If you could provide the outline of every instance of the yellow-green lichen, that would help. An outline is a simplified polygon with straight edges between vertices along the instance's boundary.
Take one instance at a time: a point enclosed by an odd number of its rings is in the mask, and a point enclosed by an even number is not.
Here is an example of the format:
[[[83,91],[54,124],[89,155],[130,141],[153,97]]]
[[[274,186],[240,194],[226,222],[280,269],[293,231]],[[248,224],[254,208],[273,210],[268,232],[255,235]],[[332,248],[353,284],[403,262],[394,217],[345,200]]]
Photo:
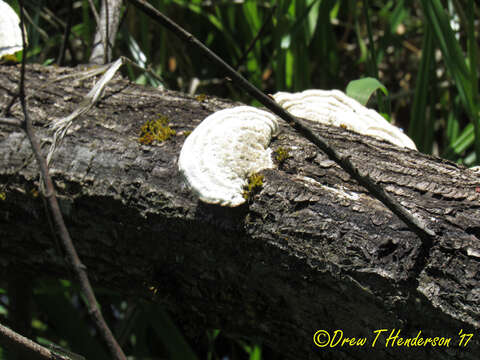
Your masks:
[[[243,197],[247,200],[249,200],[255,193],[259,192],[263,185],[263,182],[264,176],[260,174],[256,173],[254,173],[248,177],[248,181],[247,185],[244,186]]]
[[[14,54],[7,54],[3,55],[0,59],[0,63],[3,65],[4,64],[16,64],[20,62],[21,61],[21,57],[20,52],[18,52]]]
[[[289,150],[288,148],[280,147],[275,151],[275,159],[276,159],[278,163],[283,164],[287,159],[292,157],[290,154]]]
[[[172,136],[176,135],[176,131],[170,128],[168,118],[159,114],[158,119],[154,120],[150,120],[145,123],[141,128],[141,133],[138,141],[142,144],[148,145],[155,141],[162,142],[168,140]]]
[[[0,199],[1,201],[5,201],[6,199],[6,192],[0,191]]]
[[[191,131],[187,130],[183,132],[184,136],[187,137],[193,132]]]
[[[204,94],[200,94],[195,97],[197,101],[201,102],[205,101],[206,97],[206,95]]]

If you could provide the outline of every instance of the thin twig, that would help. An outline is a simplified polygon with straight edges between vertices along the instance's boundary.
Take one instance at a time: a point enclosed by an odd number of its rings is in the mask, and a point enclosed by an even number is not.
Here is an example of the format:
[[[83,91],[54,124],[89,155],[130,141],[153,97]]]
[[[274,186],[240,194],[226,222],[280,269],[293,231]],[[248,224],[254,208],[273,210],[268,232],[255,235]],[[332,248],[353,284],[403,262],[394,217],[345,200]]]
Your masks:
[[[23,126],[23,122],[20,120],[13,118],[2,118],[4,117],[0,118],[0,124],[5,125],[13,126],[17,127],[21,127]]]
[[[142,71],[151,76],[156,80],[164,87],[166,87],[165,82],[165,80],[160,77],[156,72],[152,70],[150,65],[149,65],[145,68],[135,62],[129,58],[125,56],[122,56],[119,58],[123,59],[123,62],[128,64],[137,69]]]
[[[35,359],[50,360],[54,359],[59,360],[67,360],[71,359],[67,356],[60,355],[36,343],[31,340],[0,324],[0,343],[4,344],[5,348],[16,348],[29,358]]]
[[[349,156],[344,156],[333,148],[326,139],[321,136],[316,134],[301,120],[293,116],[249,82],[218,56],[210,50],[191,34],[186,31],[147,2],[143,0],[128,0],[133,4],[143,11],[150,17],[172,32],[181,39],[194,46],[199,50],[218,67],[222,69],[235,83],[246,91],[254,98],[274,113],[283,119],[292,127],[313,143],[324,152],[352,177],[356,180],[395,214],[415,233],[423,240],[424,249],[429,249],[435,236],[435,232],[428,228],[424,222],[401,205],[396,199],[392,197],[366,173],[361,173],[350,160]]]
[[[25,94],[25,56],[23,56],[21,66],[19,90],[19,95],[24,118],[24,127],[30,142],[42,175],[46,190],[46,197],[48,201],[53,218],[62,241],[68,258],[73,267],[75,273],[79,279],[80,287],[86,299],[86,305],[97,329],[100,335],[106,344],[113,358],[120,360],[125,360],[126,358],[107,325],[98,307],[98,304],[88,278],[85,265],[83,265],[79,258],[61,213],[52,180],[49,174],[48,167],[45,159],[41,154],[40,144],[37,138],[30,118],[27,109]],[[20,0],[20,24],[22,35],[24,54],[26,49],[25,34],[23,23],[24,19],[23,8],[23,0]]]
[[[98,27],[99,25],[100,27],[101,20],[100,22],[100,17],[94,3],[93,4],[93,0],[88,0],[89,4],[95,19]]]

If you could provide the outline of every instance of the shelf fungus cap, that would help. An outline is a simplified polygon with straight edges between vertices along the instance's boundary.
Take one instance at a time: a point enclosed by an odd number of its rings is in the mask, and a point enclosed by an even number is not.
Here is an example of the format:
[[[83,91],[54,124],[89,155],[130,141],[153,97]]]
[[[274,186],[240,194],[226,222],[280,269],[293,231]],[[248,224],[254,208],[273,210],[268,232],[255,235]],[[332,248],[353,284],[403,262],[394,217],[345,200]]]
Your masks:
[[[16,52],[22,50],[22,38],[20,25],[20,20],[18,16],[14,10],[4,1],[0,0],[0,58],[6,55],[12,55]]]
[[[243,188],[246,184],[248,176],[261,170],[274,167],[271,157],[271,150],[268,146],[272,137],[278,133],[278,124],[277,117],[265,111],[249,106],[240,106],[216,112],[204,119],[196,129],[187,137],[180,153],[178,164],[179,169],[187,184],[198,196],[203,202],[234,207],[244,203]]]
[[[357,133],[374,137],[378,139],[387,141],[400,147],[404,147],[412,149],[417,149],[412,140],[400,129],[392,125],[376,111],[367,108],[345,94],[338,90],[307,90],[299,93],[295,93],[279,92],[273,95],[276,102],[288,111],[295,116],[327,125],[340,126]]]

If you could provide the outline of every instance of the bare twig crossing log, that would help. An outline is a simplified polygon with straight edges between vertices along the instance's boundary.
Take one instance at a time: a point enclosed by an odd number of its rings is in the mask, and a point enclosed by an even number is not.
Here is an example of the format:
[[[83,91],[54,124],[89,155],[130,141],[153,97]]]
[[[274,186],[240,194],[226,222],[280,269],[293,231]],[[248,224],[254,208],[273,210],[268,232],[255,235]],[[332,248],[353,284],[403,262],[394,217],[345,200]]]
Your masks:
[[[22,110],[25,132],[29,141],[41,174],[42,188],[46,189],[44,195],[48,203],[56,230],[62,242],[64,250],[69,261],[69,265],[73,269],[78,281],[90,315],[98,331],[100,336],[109,350],[112,357],[116,360],[126,360],[125,355],[116,340],[112,332],[108,326],[101,312],[94,293],[85,267],[82,263],[75,248],[61,212],[58,200],[56,196],[54,187],[45,156],[42,155],[39,141],[28,111],[25,89],[25,76],[26,62],[25,57],[22,57],[20,72],[19,91],[19,99]],[[26,39],[25,41],[23,2],[20,0],[20,27],[22,30],[22,39],[23,49],[26,49]]]

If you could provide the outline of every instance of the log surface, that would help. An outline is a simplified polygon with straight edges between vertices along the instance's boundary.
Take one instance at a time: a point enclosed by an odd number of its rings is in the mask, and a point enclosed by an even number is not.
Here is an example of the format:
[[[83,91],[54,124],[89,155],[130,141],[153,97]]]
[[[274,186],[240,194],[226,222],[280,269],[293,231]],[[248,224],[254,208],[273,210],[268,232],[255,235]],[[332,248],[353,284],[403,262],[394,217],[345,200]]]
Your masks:
[[[480,179],[474,172],[456,164],[337,128],[311,124],[343,153],[348,154],[362,172],[366,172],[438,235],[432,244],[424,244],[401,221],[313,145],[282,123],[282,133],[270,143],[273,150],[288,149],[291,156],[272,170],[263,171],[264,187],[247,205],[232,209],[200,203],[184,184],[177,170],[178,155],[186,135],[211,112],[236,105],[232,102],[209,97],[196,98],[180,93],[137,86],[117,76],[107,87],[101,101],[86,114],[75,120],[50,166],[69,231],[93,282],[135,298],[143,298],[164,303],[189,338],[194,338],[206,328],[220,328],[229,333],[257,339],[291,359],[356,359],[368,356],[375,359],[474,358],[480,349],[480,272]],[[65,278],[71,273],[55,243],[38,188],[38,168],[23,130],[0,124],[0,191],[6,195],[0,202],[0,275],[5,275],[9,267],[19,266],[35,276]],[[81,69],[30,66],[27,73],[28,108],[46,152],[52,135],[47,126],[54,119],[68,115],[79,105],[96,80],[67,77]],[[142,145],[138,140],[142,124],[165,115],[178,135],[160,144]],[[421,329],[422,338],[451,337],[451,347],[420,346],[408,348],[385,343],[394,328],[403,338],[414,338]],[[343,337],[367,338],[364,346],[342,346],[319,348],[313,344],[313,333],[324,328],[333,337],[335,330],[343,330]],[[0,66],[0,101],[4,110],[17,90],[18,67]],[[467,346],[459,346],[459,331],[475,334]],[[11,109],[12,116],[22,119],[18,100]],[[372,348],[376,330],[387,329]]]

